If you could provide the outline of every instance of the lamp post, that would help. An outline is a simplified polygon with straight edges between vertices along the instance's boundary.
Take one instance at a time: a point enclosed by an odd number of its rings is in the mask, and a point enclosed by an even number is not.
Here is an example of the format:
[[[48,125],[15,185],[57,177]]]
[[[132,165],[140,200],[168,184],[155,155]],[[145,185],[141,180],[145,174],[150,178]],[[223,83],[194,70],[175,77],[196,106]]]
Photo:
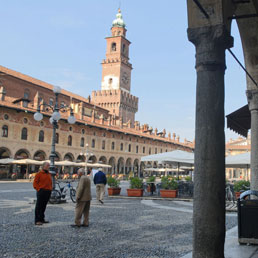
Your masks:
[[[52,111],[52,115],[49,120],[50,122],[53,126],[53,131],[51,148],[50,161],[50,172],[52,176],[53,187],[53,191],[55,188],[55,177],[56,173],[55,168],[55,160],[56,154],[55,150],[56,138],[56,130],[58,126],[58,122],[61,118],[60,110],[67,111],[69,108],[70,112],[70,115],[67,120],[69,124],[73,124],[77,121],[76,120],[73,113],[73,109],[70,107],[65,105],[59,106],[58,99],[60,92],[61,94],[61,89],[58,85],[53,88],[53,91],[55,95],[55,103],[54,105],[50,105],[45,103],[39,105],[37,109],[37,111],[34,115],[34,119],[37,121],[41,121],[43,119],[43,115],[40,111],[41,106],[45,106],[51,109]]]
[[[87,144],[86,143],[86,148],[85,153],[81,152],[80,154],[81,156],[85,156],[85,171],[87,174],[87,165],[89,158],[94,154],[90,152],[88,147],[90,146]]]

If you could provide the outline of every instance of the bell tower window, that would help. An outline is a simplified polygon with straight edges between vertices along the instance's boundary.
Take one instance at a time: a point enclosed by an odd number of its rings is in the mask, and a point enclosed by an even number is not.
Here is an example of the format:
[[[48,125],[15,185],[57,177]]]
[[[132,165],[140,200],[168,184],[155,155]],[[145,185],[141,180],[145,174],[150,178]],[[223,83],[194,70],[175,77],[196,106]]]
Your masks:
[[[116,43],[114,41],[111,46],[111,51],[114,51],[112,52],[116,51]]]
[[[111,78],[109,78],[109,85],[111,85],[113,81],[113,79]]]

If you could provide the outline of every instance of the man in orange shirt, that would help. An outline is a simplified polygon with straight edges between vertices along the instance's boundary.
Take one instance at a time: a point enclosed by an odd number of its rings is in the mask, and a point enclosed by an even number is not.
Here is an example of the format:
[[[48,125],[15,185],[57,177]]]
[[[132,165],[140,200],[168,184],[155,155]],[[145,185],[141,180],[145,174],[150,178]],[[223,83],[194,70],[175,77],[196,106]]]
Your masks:
[[[37,193],[37,199],[35,209],[35,225],[42,225],[43,223],[47,223],[49,222],[45,220],[45,212],[47,204],[51,195],[52,185],[52,180],[50,172],[49,174],[49,169],[50,165],[48,162],[44,162],[42,166],[42,170],[36,174],[33,184],[34,189],[36,189]]]

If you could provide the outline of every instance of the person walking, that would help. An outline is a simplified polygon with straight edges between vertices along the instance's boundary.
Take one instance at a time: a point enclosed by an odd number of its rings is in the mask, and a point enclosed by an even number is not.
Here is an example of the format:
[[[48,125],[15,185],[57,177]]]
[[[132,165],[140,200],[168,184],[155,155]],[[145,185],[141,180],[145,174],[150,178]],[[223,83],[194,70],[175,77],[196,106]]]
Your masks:
[[[92,199],[91,194],[91,181],[89,177],[85,175],[85,173],[83,169],[82,168],[78,170],[79,181],[76,192],[76,197],[75,218],[75,224],[71,225],[73,227],[80,227],[80,226],[84,227],[88,227],[89,225],[89,214],[91,199]],[[81,220],[83,214],[83,224],[81,224]]]
[[[49,162],[44,162],[42,166],[42,170],[36,174],[36,175],[33,182],[33,186],[36,191],[37,199],[35,209],[35,225],[41,225],[44,223],[49,223],[49,221],[45,220],[45,212],[47,204],[51,195],[52,187],[52,180],[50,172],[49,174],[49,169],[50,165]]]
[[[105,191],[105,186],[107,182],[107,179],[105,173],[102,172],[100,168],[99,170],[94,176],[94,180],[93,178],[94,183],[96,186],[96,197],[98,201],[102,204],[104,204],[103,199]]]

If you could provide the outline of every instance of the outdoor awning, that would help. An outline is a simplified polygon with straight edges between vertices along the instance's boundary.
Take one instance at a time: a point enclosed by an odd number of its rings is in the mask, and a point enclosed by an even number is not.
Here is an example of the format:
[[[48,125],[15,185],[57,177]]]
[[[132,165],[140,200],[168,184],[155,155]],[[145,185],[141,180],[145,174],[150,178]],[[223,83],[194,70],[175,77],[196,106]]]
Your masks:
[[[251,115],[247,104],[241,108],[226,116],[227,120],[227,127],[237,133],[245,137],[249,136],[248,135],[248,131],[251,127]]]
[[[236,155],[233,155],[226,157],[226,167],[231,168],[250,168],[250,163],[251,153],[249,152],[240,154]]]
[[[177,150],[173,150],[175,151],[161,153],[157,154],[150,155],[142,157],[141,160],[143,162],[156,162],[166,164],[171,164],[177,166],[189,166],[191,167],[194,163],[194,153],[190,153],[185,151]]]

